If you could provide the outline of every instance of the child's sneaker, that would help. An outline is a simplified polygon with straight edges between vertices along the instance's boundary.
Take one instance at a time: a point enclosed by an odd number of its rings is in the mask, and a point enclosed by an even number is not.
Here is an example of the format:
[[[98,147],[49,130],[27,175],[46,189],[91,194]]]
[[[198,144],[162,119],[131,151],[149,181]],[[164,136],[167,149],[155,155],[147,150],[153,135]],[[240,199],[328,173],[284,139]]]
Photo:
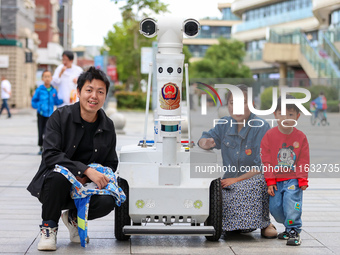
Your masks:
[[[289,234],[285,228],[285,231],[278,234],[278,239],[288,240],[289,238]]]
[[[286,244],[288,245],[297,246],[301,244],[301,239],[299,234],[295,229],[291,229],[289,233],[289,237]]]
[[[78,225],[76,221],[76,220],[73,219],[71,215],[69,215],[69,210],[68,210],[61,214],[61,216],[62,220],[67,228],[68,228],[70,236],[70,241],[76,243],[80,243],[80,237],[78,231]],[[86,240],[87,244],[89,241],[89,237],[87,237]]]
[[[40,225],[40,236],[41,236],[40,240],[38,244],[38,250],[45,251],[55,251],[56,249],[57,233],[58,227],[52,227],[48,226]]]

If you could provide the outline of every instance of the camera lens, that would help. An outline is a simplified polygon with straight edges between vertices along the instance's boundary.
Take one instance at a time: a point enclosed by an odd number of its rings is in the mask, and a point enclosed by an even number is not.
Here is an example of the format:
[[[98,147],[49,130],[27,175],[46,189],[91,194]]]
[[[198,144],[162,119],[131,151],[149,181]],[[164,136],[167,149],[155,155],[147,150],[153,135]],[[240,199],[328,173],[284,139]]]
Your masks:
[[[142,23],[142,31],[147,35],[151,35],[155,33],[156,31],[156,27],[155,23],[151,20],[147,20]]]
[[[173,68],[172,67],[168,67],[170,68],[167,68],[167,72],[171,74],[173,72]]]
[[[160,66],[158,70],[160,74],[161,73],[163,72],[163,68],[161,67]]]
[[[185,23],[184,31],[186,35],[190,36],[194,36],[198,34],[199,27],[197,23],[193,21],[188,21],[190,22]]]
[[[177,70],[178,73],[180,74],[182,71],[183,70],[179,67]]]

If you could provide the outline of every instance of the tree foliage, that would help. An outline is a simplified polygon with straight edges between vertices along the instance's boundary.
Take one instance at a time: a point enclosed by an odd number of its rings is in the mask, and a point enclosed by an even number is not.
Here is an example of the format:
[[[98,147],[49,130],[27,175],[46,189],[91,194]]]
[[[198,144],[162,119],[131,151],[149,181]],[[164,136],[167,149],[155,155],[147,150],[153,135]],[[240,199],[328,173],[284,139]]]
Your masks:
[[[120,80],[128,85],[133,84],[135,89],[140,90],[140,83],[142,76],[140,72],[141,52],[141,47],[151,47],[153,40],[145,37],[139,33],[139,23],[143,17],[150,17],[154,14],[159,14],[167,11],[167,6],[158,0],[146,0],[142,1],[136,0],[127,0],[125,5],[120,8],[122,11],[122,17],[123,21],[113,25],[113,30],[108,32],[107,36],[104,39],[105,44],[110,48],[109,55],[116,56],[117,66],[117,70]]]
[[[245,55],[244,45],[242,42],[235,40],[229,40],[222,38],[219,39],[219,44],[213,45],[208,48],[204,57],[202,60],[192,63],[191,68],[191,73],[193,78],[249,78],[253,76],[249,68],[242,63],[243,59]]]
[[[189,50],[188,46],[184,45],[183,46],[183,53],[185,57],[184,59],[184,63],[189,63],[189,59],[193,56],[192,55]]]
[[[122,16],[124,20],[139,20],[141,16],[142,17],[147,17],[151,15],[153,14],[151,13],[158,14],[159,14],[163,12],[167,12],[167,5],[162,3],[158,0],[146,0],[142,1],[138,0],[127,0],[125,5],[119,9],[123,10],[122,11]],[[116,5],[118,2],[118,0],[115,0]]]

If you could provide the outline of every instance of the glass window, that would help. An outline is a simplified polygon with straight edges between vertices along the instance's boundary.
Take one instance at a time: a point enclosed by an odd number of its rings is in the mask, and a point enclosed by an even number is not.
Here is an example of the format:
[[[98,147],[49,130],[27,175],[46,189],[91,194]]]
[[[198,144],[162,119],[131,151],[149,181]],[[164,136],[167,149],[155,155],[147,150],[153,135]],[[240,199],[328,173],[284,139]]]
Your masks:
[[[279,3],[277,4],[278,10],[279,13],[283,13],[284,11],[284,5],[282,1],[281,3]]]
[[[298,3],[299,1],[299,8],[302,9],[303,7],[303,0],[299,0]]]
[[[263,17],[267,17],[270,16],[270,10],[269,6],[267,6],[263,8],[264,12],[263,13]]]
[[[286,4],[287,8],[286,6],[288,12],[292,10],[292,1],[287,1]]]
[[[284,12],[288,12],[290,7],[289,4],[290,3],[286,1],[281,4],[283,4],[283,8]]]
[[[334,24],[332,25],[337,26],[339,24],[340,20],[340,10],[338,10],[334,11],[331,15],[331,24]]]
[[[225,9],[226,13],[226,17],[229,21],[231,18],[231,12],[230,8],[227,8]]]
[[[247,42],[245,43],[246,51],[250,51],[251,50],[251,46],[250,42]]]
[[[249,20],[254,20],[255,18],[255,10],[252,10],[248,13],[250,13],[250,17]]]
[[[271,4],[271,15],[276,15],[277,11],[277,4],[273,4],[272,6]]]
[[[291,3],[291,8],[292,10],[296,10],[297,8],[297,1],[296,0],[292,0]]]
[[[255,9],[254,12],[254,19],[259,19],[260,14],[259,9]]]
[[[259,43],[259,49],[261,49],[261,51],[264,47],[265,42],[266,44],[266,40],[260,40]]]
[[[264,10],[264,8],[260,8],[258,9],[259,11],[259,17],[260,19],[263,18]]]

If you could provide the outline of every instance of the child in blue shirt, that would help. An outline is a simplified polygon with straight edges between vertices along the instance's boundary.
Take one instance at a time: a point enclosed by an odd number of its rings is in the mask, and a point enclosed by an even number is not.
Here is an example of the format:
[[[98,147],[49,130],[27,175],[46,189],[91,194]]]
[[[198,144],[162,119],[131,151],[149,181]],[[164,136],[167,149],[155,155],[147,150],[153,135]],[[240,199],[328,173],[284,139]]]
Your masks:
[[[43,138],[47,121],[53,112],[54,110],[54,105],[59,105],[63,103],[64,100],[58,99],[57,90],[51,85],[52,77],[51,71],[45,70],[42,75],[42,80],[44,84],[39,86],[36,90],[32,99],[31,103],[33,108],[37,109],[38,125],[38,146],[40,146],[40,150],[38,154],[41,155],[42,153]]]

